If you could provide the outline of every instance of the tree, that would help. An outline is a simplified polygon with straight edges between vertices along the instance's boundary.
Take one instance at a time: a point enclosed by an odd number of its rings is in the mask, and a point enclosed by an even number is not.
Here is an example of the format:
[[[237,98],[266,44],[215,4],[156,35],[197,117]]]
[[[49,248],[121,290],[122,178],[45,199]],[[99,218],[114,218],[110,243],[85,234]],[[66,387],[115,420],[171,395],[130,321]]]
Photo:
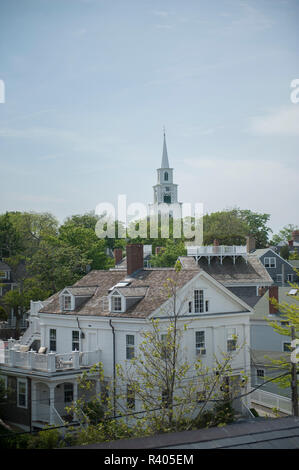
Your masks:
[[[269,235],[272,230],[267,224],[270,218],[270,214],[253,212],[253,211],[246,209],[247,210],[242,210],[238,208],[231,211],[239,218],[247,224],[248,230],[247,234],[251,235],[255,238],[256,242],[256,248],[264,248],[268,245]]]
[[[160,251],[157,255],[153,255],[151,258],[151,265],[154,267],[174,267],[175,264],[179,256],[183,256],[186,255],[186,249],[183,241],[179,240],[166,240],[166,247]]]
[[[53,293],[63,288],[67,285],[71,285],[86,274],[87,267],[92,261],[83,254],[79,248],[71,246],[65,242],[55,237],[50,237],[41,241],[39,248],[32,257],[28,266],[28,270],[31,276],[37,279],[45,289],[48,288]]]
[[[280,253],[279,253],[281,257],[287,260],[289,259],[289,248],[286,244],[285,246],[282,246],[280,250]]]
[[[276,298],[271,298],[270,301],[281,314],[278,322],[278,320],[269,321],[269,325],[280,335],[289,336],[291,341],[293,327],[297,339],[299,336],[299,286],[295,283],[289,283],[291,288],[295,290],[296,294],[288,294],[291,303],[285,302],[277,302]],[[290,371],[291,365],[290,358],[286,357],[282,357],[281,359],[275,360],[271,359],[272,366],[281,368],[283,370]],[[289,388],[291,385],[291,372],[275,380],[282,388]],[[299,275],[299,270],[295,270]],[[296,384],[299,385],[299,379]],[[284,324],[281,323],[283,319]],[[298,375],[299,370],[297,372]]]
[[[14,255],[20,251],[22,247],[20,236],[16,229],[13,225],[10,219],[9,213],[7,212],[4,214],[0,215],[0,257],[3,258],[9,257]]]
[[[218,240],[220,245],[242,245],[246,243],[246,236],[250,232],[247,223],[239,217],[236,211],[222,211],[220,212],[216,212],[209,214],[203,215],[203,225],[204,245],[211,245],[216,238]]]
[[[64,243],[81,251],[81,256],[91,260],[91,269],[106,269],[113,266],[113,260],[107,256],[106,249],[106,241],[98,238],[93,228],[87,228],[81,225],[77,225],[69,223],[68,224],[61,226],[59,230],[59,239]]]
[[[299,228],[297,225],[291,224],[287,224],[289,225],[285,225],[278,233],[273,236],[271,243],[272,245],[276,245],[281,242],[284,242],[287,246],[289,239],[290,241],[292,237],[292,233],[294,230],[298,230]]]

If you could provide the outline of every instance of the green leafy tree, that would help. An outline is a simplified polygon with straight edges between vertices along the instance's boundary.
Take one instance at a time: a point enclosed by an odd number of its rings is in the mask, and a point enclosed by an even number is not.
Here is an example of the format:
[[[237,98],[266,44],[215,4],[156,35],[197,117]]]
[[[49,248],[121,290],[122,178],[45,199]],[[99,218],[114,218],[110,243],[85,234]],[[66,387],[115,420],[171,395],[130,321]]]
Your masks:
[[[186,255],[186,249],[183,241],[179,240],[167,240],[165,248],[161,250],[158,254],[151,257],[151,265],[154,267],[174,267],[177,260],[179,256],[183,256]]]
[[[289,336],[291,343],[292,327],[294,328],[296,337],[297,339],[299,336],[299,286],[295,283],[289,283],[291,288],[297,293],[295,295],[287,294],[291,302],[277,302],[276,298],[271,298],[270,301],[281,314],[279,320],[272,320],[268,322],[279,335]],[[282,369],[290,372],[290,373],[275,380],[276,383],[283,388],[289,388],[291,385],[291,374],[290,369],[291,365],[289,356],[282,355],[281,359],[274,360],[269,358],[271,364]],[[295,271],[299,274],[298,270]],[[297,380],[297,386],[299,383]],[[298,368],[297,377],[299,370]]]
[[[246,209],[245,211],[239,208],[231,211],[236,214],[238,218],[247,224],[248,230],[247,234],[251,235],[255,238],[256,242],[256,248],[265,248],[268,244],[270,234],[272,230],[267,224],[270,218],[270,214],[264,213],[259,213]]]
[[[287,224],[289,225],[284,226],[278,233],[274,235],[272,239],[271,244],[276,245],[281,242],[284,242],[287,246],[289,239],[290,241],[292,237],[292,233],[294,230],[298,230],[299,228],[297,225],[291,224]]]
[[[210,213],[203,216],[203,225],[204,245],[211,245],[216,238],[218,240],[220,245],[241,245],[246,243],[246,235],[248,235],[249,228],[246,221],[242,220],[235,211],[223,211],[219,212]]]
[[[22,244],[20,236],[18,232],[10,220],[10,216],[8,212],[4,214],[0,215],[0,258],[6,258],[12,256],[19,252],[22,248]]]

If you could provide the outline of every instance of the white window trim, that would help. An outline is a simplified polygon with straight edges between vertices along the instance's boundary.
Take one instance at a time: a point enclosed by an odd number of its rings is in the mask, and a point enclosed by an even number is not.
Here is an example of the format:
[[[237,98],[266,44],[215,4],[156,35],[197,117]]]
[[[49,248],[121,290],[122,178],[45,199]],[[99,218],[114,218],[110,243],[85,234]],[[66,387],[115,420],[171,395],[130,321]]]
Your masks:
[[[109,308],[110,312],[117,313],[124,313],[125,311],[125,299],[121,293],[120,294],[118,290],[115,290],[111,292],[108,297],[109,299]],[[114,310],[113,305],[112,297],[120,297],[121,301],[121,309],[119,310]]]
[[[287,352],[291,353],[291,349],[287,351],[284,350],[284,345],[286,344],[290,344],[291,346],[291,341],[286,341],[286,340],[282,342],[282,352],[289,353]]]
[[[76,329],[72,329],[71,331],[72,331],[71,335],[72,334],[71,340],[72,342],[72,351],[73,349],[73,332],[77,332],[79,333],[79,341],[78,339],[79,347],[79,351],[81,351],[81,339],[80,330]]]
[[[265,369],[263,368],[257,368],[256,371],[256,383],[257,385],[261,383],[260,382],[262,379],[264,382],[265,374]],[[263,371],[263,375],[264,373],[263,377],[259,377],[257,373],[258,369],[259,370]]]
[[[290,273],[288,273],[287,276],[287,281],[292,282],[293,282],[294,278],[294,275]],[[291,280],[290,278],[291,276]]]
[[[197,355],[206,355],[206,333],[205,329],[195,330],[195,350]],[[201,331],[204,335],[204,341],[202,342],[204,346],[198,347],[197,348],[197,343],[196,339],[197,333],[200,333]]]
[[[130,361],[131,360],[135,357],[135,353],[136,339],[134,334],[127,333],[125,337],[126,353],[126,360]],[[133,358],[128,358],[127,355],[127,351],[128,347],[129,349],[133,349]],[[132,336],[134,339],[134,344],[128,344],[127,339],[128,336]]]
[[[27,409],[28,407],[28,386],[27,379],[22,379],[18,378],[17,381],[17,407],[20,408]],[[19,388],[21,383],[24,384],[25,384],[25,406],[19,404]]]
[[[63,310],[65,311],[69,311],[73,310],[73,299],[71,294],[65,293],[65,295],[64,293],[62,297],[63,305]],[[70,307],[68,308],[67,309],[65,303],[66,297],[69,297],[70,299]]]
[[[266,269],[275,269],[276,267],[276,258],[274,257],[265,257],[264,260],[264,265]],[[271,265],[271,261],[269,260],[274,260],[274,266],[270,266]],[[267,267],[266,264],[266,260],[268,260],[269,267],[268,265]]]

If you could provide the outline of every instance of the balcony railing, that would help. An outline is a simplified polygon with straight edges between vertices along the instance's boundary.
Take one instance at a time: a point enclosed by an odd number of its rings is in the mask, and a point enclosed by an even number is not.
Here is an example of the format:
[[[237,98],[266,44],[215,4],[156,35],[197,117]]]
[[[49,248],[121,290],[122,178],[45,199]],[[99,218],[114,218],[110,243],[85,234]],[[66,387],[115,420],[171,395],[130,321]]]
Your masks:
[[[217,246],[211,245],[213,246],[187,246],[187,256],[239,256],[243,256],[247,254],[247,250],[246,246],[235,246],[215,245]]]
[[[101,350],[89,351],[83,352],[75,351],[68,353],[60,354],[53,352],[45,354],[40,354],[33,351],[23,352],[19,350],[19,345],[16,345],[4,351],[4,354],[0,354],[0,365],[38,371],[49,372],[49,373],[64,370],[74,369],[77,370],[83,367],[87,367],[95,364],[101,360]]]

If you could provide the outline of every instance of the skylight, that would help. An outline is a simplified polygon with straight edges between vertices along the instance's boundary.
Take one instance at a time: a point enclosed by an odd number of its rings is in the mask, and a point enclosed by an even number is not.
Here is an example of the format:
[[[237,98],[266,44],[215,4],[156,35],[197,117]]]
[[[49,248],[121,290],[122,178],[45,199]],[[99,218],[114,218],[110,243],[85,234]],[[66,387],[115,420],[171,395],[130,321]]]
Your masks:
[[[287,293],[290,295],[296,295],[298,291],[298,289],[292,289]]]

